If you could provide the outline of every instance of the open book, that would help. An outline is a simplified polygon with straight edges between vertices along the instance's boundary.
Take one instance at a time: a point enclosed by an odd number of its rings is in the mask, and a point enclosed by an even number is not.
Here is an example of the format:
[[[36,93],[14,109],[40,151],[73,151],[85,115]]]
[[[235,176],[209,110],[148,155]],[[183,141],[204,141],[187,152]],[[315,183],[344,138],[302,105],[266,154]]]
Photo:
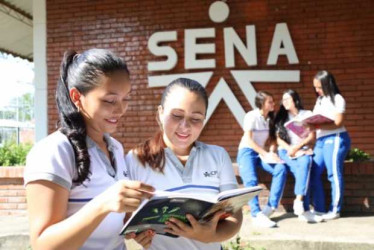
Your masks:
[[[307,113],[309,114],[305,115],[298,119],[293,119],[289,121],[284,124],[285,127],[293,132],[298,136],[301,138],[303,138],[307,137],[310,132],[304,125],[311,124],[315,125],[318,124],[323,124],[330,123],[334,122],[334,119],[318,113]]]
[[[151,199],[145,200],[133,214],[125,224],[120,233],[122,235],[134,232],[137,233],[150,229],[154,230],[158,234],[174,237],[176,236],[165,232],[164,229],[166,227],[165,223],[169,218],[173,217],[182,221],[188,224],[188,219],[186,218],[186,214],[191,214],[196,219],[201,222],[209,221],[214,215],[219,210],[225,211],[227,215],[232,214],[238,211],[263,189],[259,186],[249,187],[224,191],[215,196],[216,195],[205,195],[201,193],[192,194],[188,193],[182,193],[162,191],[156,191]]]
[[[290,157],[290,159],[295,159],[304,155],[313,155],[314,153],[312,149],[310,148],[306,149],[301,149],[296,152],[294,156]]]
[[[282,164],[286,163],[281,159],[280,160],[279,156],[274,153],[269,153],[267,154],[265,155],[267,156],[261,156],[263,155],[259,154],[260,159],[264,162],[270,164]]]

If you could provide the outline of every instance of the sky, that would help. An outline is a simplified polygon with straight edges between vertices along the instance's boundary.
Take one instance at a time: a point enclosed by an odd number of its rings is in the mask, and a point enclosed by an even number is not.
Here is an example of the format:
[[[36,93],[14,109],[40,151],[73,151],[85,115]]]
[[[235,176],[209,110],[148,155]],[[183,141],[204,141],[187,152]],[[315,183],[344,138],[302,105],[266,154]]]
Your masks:
[[[34,93],[34,85],[33,81],[34,77],[34,67],[33,63],[23,59],[6,54],[0,52],[0,108],[8,105],[11,99],[24,94],[29,93]]]

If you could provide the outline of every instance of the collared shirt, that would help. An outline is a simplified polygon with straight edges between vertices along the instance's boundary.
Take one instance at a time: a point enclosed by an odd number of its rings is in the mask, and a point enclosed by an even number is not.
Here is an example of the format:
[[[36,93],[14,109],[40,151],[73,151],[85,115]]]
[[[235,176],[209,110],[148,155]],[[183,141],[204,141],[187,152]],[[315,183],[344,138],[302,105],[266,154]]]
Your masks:
[[[330,96],[322,96],[318,97],[315,105],[313,111],[313,113],[319,113],[324,115],[328,117],[335,118],[337,114],[341,114],[345,113],[345,111],[346,103],[344,99],[340,94],[336,94],[334,99],[335,101],[335,105],[331,100]],[[332,130],[320,129],[319,128],[316,132],[316,137],[319,138],[325,136],[339,133],[347,131],[345,130],[347,129],[343,126]]]
[[[170,148],[165,148],[165,165],[163,173],[153,170],[149,165],[143,166],[139,161],[133,151],[130,151],[126,157],[126,161],[129,171],[129,175],[130,179],[142,181],[153,186],[157,189],[178,192],[207,194],[215,195],[223,191],[237,188],[237,181],[233,169],[231,160],[227,152],[221,147],[212,145],[208,145],[201,142],[195,142],[195,146],[192,148],[185,166],[184,166]],[[182,237],[174,238],[160,235],[156,235],[152,241],[152,245],[149,249],[156,250],[154,249],[192,250],[196,249],[213,250],[220,250],[220,243],[211,243],[207,244]]]
[[[249,148],[249,140],[248,133],[246,132],[252,131],[252,138],[255,143],[261,147],[264,148],[267,139],[269,135],[269,118],[265,119],[263,115],[261,114],[260,110],[256,108],[256,109],[253,110],[247,113],[244,118],[244,125],[243,127],[244,133],[242,137],[239,145],[239,149],[245,148]]]
[[[69,196],[67,212],[68,217],[75,213],[85,205],[89,201],[104,191],[118,180],[122,179],[126,179],[126,171],[123,148],[121,144],[109,135],[105,135],[105,139],[107,143],[109,152],[112,152],[114,167],[103,151],[99,148],[93,140],[88,137],[86,139],[87,146],[90,159],[90,172],[89,179],[85,180],[82,185],[75,185],[73,182],[76,176],[77,172],[75,164],[75,155],[71,144],[66,136],[59,131],[56,131],[36,144],[28,154],[24,176],[25,185],[33,181],[40,180],[46,180],[58,184],[69,191]],[[123,224],[124,213],[109,213],[84,244],[81,249],[125,249],[122,237],[118,236]]]

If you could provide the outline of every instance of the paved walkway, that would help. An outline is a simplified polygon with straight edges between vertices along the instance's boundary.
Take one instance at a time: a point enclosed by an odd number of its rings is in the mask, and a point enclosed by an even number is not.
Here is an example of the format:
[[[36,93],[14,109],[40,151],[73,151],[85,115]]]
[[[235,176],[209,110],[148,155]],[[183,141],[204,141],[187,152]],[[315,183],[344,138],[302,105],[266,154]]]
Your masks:
[[[361,217],[353,216],[347,216],[331,221],[315,224],[310,224],[299,221],[293,214],[279,213],[272,216],[273,219],[278,222],[278,228],[256,228],[252,226],[250,216],[246,213],[240,234],[243,246],[242,249],[251,249],[244,246],[248,244],[255,249],[277,250],[322,249],[336,250],[349,249],[361,250],[374,249],[374,216],[365,216]],[[17,249],[25,250],[28,246],[28,225],[27,218],[23,217],[0,217],[0,250]],[[130,242],[128,249],[131,250],[139,249],[135,244]]]
[[[272,219],[277,222],[279,228],[256,228],[252,226],[250,215],[245,215],[242,228],[240,232],[242,239],[249,242],[251,246],[257,249],[277,249],[281,250],[286,249],[350,249],[374,249],[374,216],[357,217],[349,216],[343,217],[336,220],[314,224],[310,224],[298,220],[294,214],[279,213],[272,216]]]

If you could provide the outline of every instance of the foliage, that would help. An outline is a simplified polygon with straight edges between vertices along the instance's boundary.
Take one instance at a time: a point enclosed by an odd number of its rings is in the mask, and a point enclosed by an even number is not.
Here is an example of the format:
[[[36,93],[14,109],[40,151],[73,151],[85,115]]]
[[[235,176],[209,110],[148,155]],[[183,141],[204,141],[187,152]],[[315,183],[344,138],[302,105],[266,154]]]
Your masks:
[[[226,244],[223,245],[223,250],[255,250],[257,249],[253,247],[247,242],[242,242],[240,236],[237,236],[235,240],[231,241]],[[261,250],[265,250],[264,248],[260,248]]]
[[[16,143],[11,143],[7,142],[1,147],[0,148],[0,166],[24,166],[26,162],[26,157],[32,146],[31,144],[21,144],[17,145]]]
[[[368,160],[370,159],[370,155],[367,153],[357,148],[352,148],[347,155],[346,160],[355,162]]]

